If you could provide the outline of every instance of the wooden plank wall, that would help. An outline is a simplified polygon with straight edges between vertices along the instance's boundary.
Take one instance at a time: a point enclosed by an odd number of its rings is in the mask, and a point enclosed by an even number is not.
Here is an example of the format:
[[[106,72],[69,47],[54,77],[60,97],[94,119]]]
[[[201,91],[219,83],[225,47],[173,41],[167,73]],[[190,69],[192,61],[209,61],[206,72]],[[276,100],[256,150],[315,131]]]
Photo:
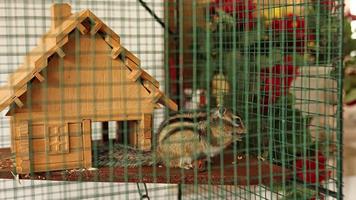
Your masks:
[[[32,108],[41,108],[48,111],[49,117],[60,117],[65,119],[72,118],[85,118],[94,116],[98,117],[118,114],[143,113],[151,113],[155,104],[149,102],[149,93],[138,81],[134,82],[128,78],[130,71],[120,59],[111,59],[111,49],[107,43],[98,35],[93,36],[87,35],[81,36],[80,43],[72,34],[68,43],[64,46],[63,50],[67,55],[62,59],[56,54],[48,61],[48,66],[42,73],[45,79],[42,83],[37,80],[33,81],[31,94]],[[26,112],[29,106],[25,104],[23,107],[15,110],[17,112]],[[20,97],[22,102],[26,102],[26,94]]]

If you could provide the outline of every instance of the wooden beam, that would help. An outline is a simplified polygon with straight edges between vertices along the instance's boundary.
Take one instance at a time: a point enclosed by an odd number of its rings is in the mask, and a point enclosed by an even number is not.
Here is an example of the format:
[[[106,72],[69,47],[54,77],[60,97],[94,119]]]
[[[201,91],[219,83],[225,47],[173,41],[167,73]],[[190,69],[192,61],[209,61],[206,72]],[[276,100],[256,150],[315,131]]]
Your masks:
[[[103,25],[101,22],[97,22],[94,27],[93,26],[90,32],[91,35],[95,35],[101,28]]]
[[[152,115],[150,114],[143,114],[142,120],[141,122],[142,128],[144,132],[145,139],[151,139],[152,137],[152,128],[151,130],[152,124]]]
[[[139,127],[140,132],[138,135],[138,148],[144,151],[149,151],[151,148],[151,141],[152,133],[151,135],[152,129],[152,115],[150,114],[144,114],[143,113],[142,118],[139,123],[140,124]]]
[[[113,48],[111,54],[112,58],[115,59],[122,53],[124,52],[124,48],[120,47],[116,47],[118,48]]]
[[[82,124],[83,140],[83,144],[84,164],[83,164],[85,168],[90,168],[92,165],[92,156],[91,152],[92,148],[91,141],[92,143],[91,136],[91,120],[83,120]]]
[[[156,103],[164,96],[162,92],[158,90],[156,91],[151,93],[151,95],[149,97],[152,99],[150,100],[152,103]]]
[[[0,109],[1,111],[11,104],[12,103],[14,99],[13,97],[16,96],[21,96],[27,89],[27,84],[26,84],[22,87],[16,87],[9,85],[2,86],[0,89]],[[14,90],[16,92],[13,94]]]
[[[114,38],[110,36],[112,35],[106,34],[104,39],[107,44],[113,48],[121,47],[120,46],[120,44],[117,40],[113,39]]]
[[[84,35],[88,33],[90,31],[81,23],[79,23],[76,28],[79,30],[82,35]]]
[[[127,57],[127,56],[129,52],[127,50],[125,53],[126,58],[124,62],[126,66],[127,67],[132,71],[137,69],[141,69],[142,71],[142,68],[138,67],[140,66],[138,65],[133,61],[132,61],[130,57]],[[145,80],[149,81],[150,82],[157,88],[159,88],[159,82],[145,71],[143,69],[142,74],[141,77]]]
[[[174,111],[178,111],[178,105],[173,101],[169,98],[167,96],[163,95],[160,99],[160,103],[161,103],[169,108]]]
[[[110,35],[113,39],[114,41],[115,39],[117,43],[120,44],[120,37],[112,30],[101,21],[100,18],[96,17],[94,13],[90,12],[88,13],[88,17],[97,23],[99,23],[99,22],[103,24],[103,26],[101,28],[103,31],[104,32]]]
[[[161,92],[161,95],[158,100],[160,101],[158,102],[164,105],[174,111],[178,111],[178,105],[173,101],[162,93],[159,89],[154,86],[150,81],[144,80],[143,83],[144,87],[149,91],[155,95],[156,96],[151,96],[155,98],[153,98],[154,101],[157,96],[158,98],[158,94],[154,94],[156,93],[153,91],[157,91]]]
[[[34,61],[35,63],[35,68],[43,68],[47,66],[48,64],[48,58],[44,56],[41,57],[41,58],[36,61]]]
[[[61,50],[63,49],[59,47],[56,49],[56,53],[62,58],[66,55],[65,54],[63,50]]]
[[[146,80],[143,81],[143,86],[151,93],[156,91],[157,90],[159,89],[153,85],[150,81]]]
[[[127,50],[126,49],[127,54],[126,52],[126,57],[127,57],[138,66],[142,65],[141,64],[139,58],[137,57],[131,52]]]
[[[141,69],[135,69],[137,70],[133,70],[128,76],[129,79],[135,82],[142,74],[143,73]]]
[[[145,80],[144,82],[143,80],[143,84],[146,89],[150,92],[149,98],[151,98],[150,102],[154,103],[158,102],[160,99],[161,98],[164,96],[163,92],[162,92],[151,83],[149,81]]]
[[[14,101],[19,108],[23,107],[24,105],[22,101],[17,97],[15,95],[14,100]]]
[[[38,72],[34,74],[37,79],[41,82],[42,82],[46,79],[39,73],[41,72]]]

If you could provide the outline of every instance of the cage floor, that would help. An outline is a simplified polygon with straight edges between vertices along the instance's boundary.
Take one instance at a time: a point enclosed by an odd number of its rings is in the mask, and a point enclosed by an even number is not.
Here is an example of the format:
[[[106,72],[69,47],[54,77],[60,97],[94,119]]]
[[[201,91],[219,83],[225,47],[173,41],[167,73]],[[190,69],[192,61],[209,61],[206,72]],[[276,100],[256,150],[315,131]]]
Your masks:
[[[241,185],[254,185],[262,183],[269,184],[272,180],[274,184],[283,181],[283,174],[286,179],[291,178],[291,172],[287,169],[283,169],[282,167],[265,162],[260,162],[255,158],[250,158],[248,163],[245,158],[240,159],[235,169],[231,163],[234,161],[232,155],[226,154],[224,156],[224,168],[220,168],[220,157],[218,156],[213,159],[213,163],[210,171],[199,172],[193,169],[189,170],[185,170],[174,168],[170,168],[154,166],[135,168],[128,168],[116,167],[118,168],[102,167],[94,170],[82,169],[76,169],[59,171],[43,172],[34,173],[33,175],[26,174],[20,175],[20,179],[49,180],[71,181],[108,182],[134,182],[157,183],[164,183],[207,184],[230,185],[234,184]],[[0,178],[9,179],[15,179],[11,172],[13,169],[13,164],[9,156],[11,155],[10,148],[2,148],[0,151]]]

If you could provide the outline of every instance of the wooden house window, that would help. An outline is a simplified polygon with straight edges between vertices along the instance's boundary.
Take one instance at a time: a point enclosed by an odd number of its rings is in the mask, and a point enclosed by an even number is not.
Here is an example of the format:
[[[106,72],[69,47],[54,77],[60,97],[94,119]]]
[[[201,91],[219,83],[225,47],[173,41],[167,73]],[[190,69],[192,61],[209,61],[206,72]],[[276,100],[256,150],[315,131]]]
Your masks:
[[[48,132],[47,143],[48,147],[47,149],[49,154],[56,154],[69,153],[69,142],[68,129],[68,125],[63,125],[65,126],[49,126],[48,128]]]

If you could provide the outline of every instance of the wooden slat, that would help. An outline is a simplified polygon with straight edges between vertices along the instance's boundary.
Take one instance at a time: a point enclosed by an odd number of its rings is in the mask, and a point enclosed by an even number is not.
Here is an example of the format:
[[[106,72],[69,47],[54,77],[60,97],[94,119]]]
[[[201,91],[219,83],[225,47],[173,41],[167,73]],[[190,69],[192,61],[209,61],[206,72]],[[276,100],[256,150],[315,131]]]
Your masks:
[[[111,56],[113,59],[116,59],[120,54],[124,52],[124,48],[120,47],[116,47],[112,49]]]
[[[143,146],[142,150],[145,151],[150,151],[152,146],[152,139],[151,138],[147,139],[145,137]]]
[[[38,58],[38,59],[33,61],[34,63],[35,68],[43,68],[47,66],[48,64],[48,58],[47,54],[46,56],[43,55],[42,57]]]
[[[95,35],[101,28],[103,25],[103,23],[99,21],[97,21],[95,25],[93,25],[95,26],[91,28],[90,33],[91,35]]]
[[[32,132],[32,138],[34,139],[41,138],[45,138],[46,136],[46,132],[44,124],[32,124],[32,128],[31,126]]]
[[[173,101],[169,98],[166,96],[164,95],[160,98],[159,103],[160,103],[166,106],[172,110],[174,111],[178,111],[178,105]]]
[[[18,87],[15,89],[15,93],[14,96],[20,97],[22,95],[27,91],[27,84],[23,85],[22,87]]]
[[[130,80],[135,82],[142,74],[144,72],[140,69],[135,69],[137,70],[133,70],[128,76],[128,77]]]
[[[46,153],[41,153],[39,152],[33,155],[33,159],[34,163],[38,164],[53,163],[73,162],[78,162],[83,160],[83,152],[81,151],[75,151],[77,152],[73,152],[66,154],[59,154],[53,155]]]
[[[22,174],[23,173],[29,173],[30,171],[30,161],[28,159],[21,157],[16,157],[16,173]]]
[[[178,105],[169,98],[162,93],[159,98],[158,102],[161,103],[174,111],[177,111],[178,109]],[[143,84],[151,93],[156,91],[158,90],[151,82],[147,81],[143,81]],[[154,98],[157,96],[159,96],[158,94],[154,93]],[[152,99],[154,100],[156,99]]]
[[[22,138],[26,140],[28,140],[29,134],[29,126],[28,121],[21,121],[19,122],[18,122],[14,125],[16,126],[15,129],[16,134],[15,135],[15,139],[18,138]]]
[[[126,67],[128,67],[131,71],[139,69],[143,71],[142,72],[141,76],[143,79],[148,81],[152,83],[155,87],[159,88],[159,82],[145,71],[139,67],[140,66],[129,57],[127,57],[128,51],[126,51],[125,54],[126,54],[126,58],[124,62],[125,62]]]
[[[153,93],[159,89],[155,87],[150,81],[146,80],[143,81],[143,86],[151,93]]]
[[[104,113],[111,113],[110,115],[108,114],[102,115],[98,115],[93,118],[93,114],[90,113],[81,115],[82,118],[87,118],[87,119],[91,118],[97,122],[112,121],[134,120],[140,120],[141,118],[141,114],[144,113],[151,113],[153,108],[149,107],[143,107],[139,109],[140,112],[135,113],[125,114],[120,110],[114,110],[116,111],[110,110],[105,110],[101,112]],[[44,120],[51,120],[51,123],[59,123],[63,122],[60,118],[61,115],[58,113],[49,113],[49,115],[46,115],[42,112],[34,112],[32,113],[31,114],[31,120],[35,123],[43,123]],[[65,118],[69,121],[72,120],[78,120],[78,115],[75,113],[70,113],[68,112]],[[22,113],[16,113],[16,118],[19,119],[28,119],[29,114],[26,112]],[[131,109],[129,106],[127,109]]]
[[[65,54],[63,50],[61,50],[63,49],[59,47],[56,49],[56,53],[62,58],[66,55]]]
[[[150,93],[152,94],[148,97],[151,98],[150,102],[155,103],[157,103],[164,95],[162,92],[157,90],[157,91]]]
[[[83,120],[82,126],[83,130],[83,149],[84,147],[83,155],[84,157],[83,164],[85,168],[90,168],[92,165],[92,153],[91,148],[92,150],[91,144],[92,140],[91,139],[91,120]]]
[[[73,137],[75,136],[79,136],[81,137],[83,135],[82,130],[82,124],[80,123],[68,123],[69,132],[69,136]]]
[[[60,170],[72,169],[81,168],[83,167],[83,165],[82,161],[76,162],[78,161],[75,161],[73,162],[54,163],[38,164],[36,164],[34,166],[34,171],[39,172],[55,171]]]
[[[117,48],[121,46],[119,42],[117,40],[113,39],[113,37],[111,35],[107,34],[104,39],[107,44],[113,48]]]
[[[23,107],[24,105],[22,101],[17,97],[14,97],[13,101],[14,101],[19,108]]]
[[[46,79],[39,73],[41,72],[37,72],[36,74],[35,72],[35,77],[41,82],[42,82]]]
[[[132,121],[128,123],[129,129],[131,132],[128,136],[130,144],[131,145],[136,148],[139,147],[138,141],[139,135],[138,137],[139,133],[139,126],[137,121]]]
[[[99,22],[102,23],[103,26],[101,27],[102,31],[106,33],[106,34],[111,36],[111,38],[117,42],[119,45],[120,43],[120,37],[101,20],[93,13],[89,11],[88,13],[88,17],[89,17],[97,23]]]
[[[143,114],[142,120],[141,121],[141,125],[144,132],[144,138],[147,139],[151,139],[152,135],[152,115],[148,114]]]
[[[16,125],[14,117],[10,116],[10,130],[11,134],[10,132],[11,140],[11,153],[15,153],[15,143],[16,129]],[[7,114],[6,116],[8,116]]]
[[[130,51],[126,49],[125,48],[126,53],[126,57],[136,64],[136,66],[140,66],[141,64],[140,59],[137,57]]]
[[[126,67],[130,69],[132,71],[140,68],[139,65],[138,65],[130,59],[129,59],[126,57],[124,61]]]
[[[160,86],[159,82],[149,74],[145,71],[144,70],[141,76],[143,79],[147,80],[152,83],[155,87],[159,88]]]
[[[36,172],[44,172],[62,170],[71,169],[82,168],[82,162],[66,162],[64,163],[54,163],[38,164],[34,164],[33,167],[34,167],[33,171]],[[22,158],[19,158],[17,162],[16,169],[16,173],[21,174],[29,174],[30,172],[30,161],[28,160],[22,160]]]
[[[84,35],[88,33],[90,31],[81,23],[79,23],[76,28],[79,30],[82,35]]]
[[[28,139],[19,140],[15,140],[15,149],[14,147],[16,157],[21,157],[23,159],[28,160],[29,158],[29,139],[27,138]]]
[[[162,92],[158,89],[150,82],[146,80],[142,82],[144,83],[143,84],[146,89],[150,92],[149,99],[150,97],[150,102],[155,103],[159,101],[164,95],[163,92]]]

